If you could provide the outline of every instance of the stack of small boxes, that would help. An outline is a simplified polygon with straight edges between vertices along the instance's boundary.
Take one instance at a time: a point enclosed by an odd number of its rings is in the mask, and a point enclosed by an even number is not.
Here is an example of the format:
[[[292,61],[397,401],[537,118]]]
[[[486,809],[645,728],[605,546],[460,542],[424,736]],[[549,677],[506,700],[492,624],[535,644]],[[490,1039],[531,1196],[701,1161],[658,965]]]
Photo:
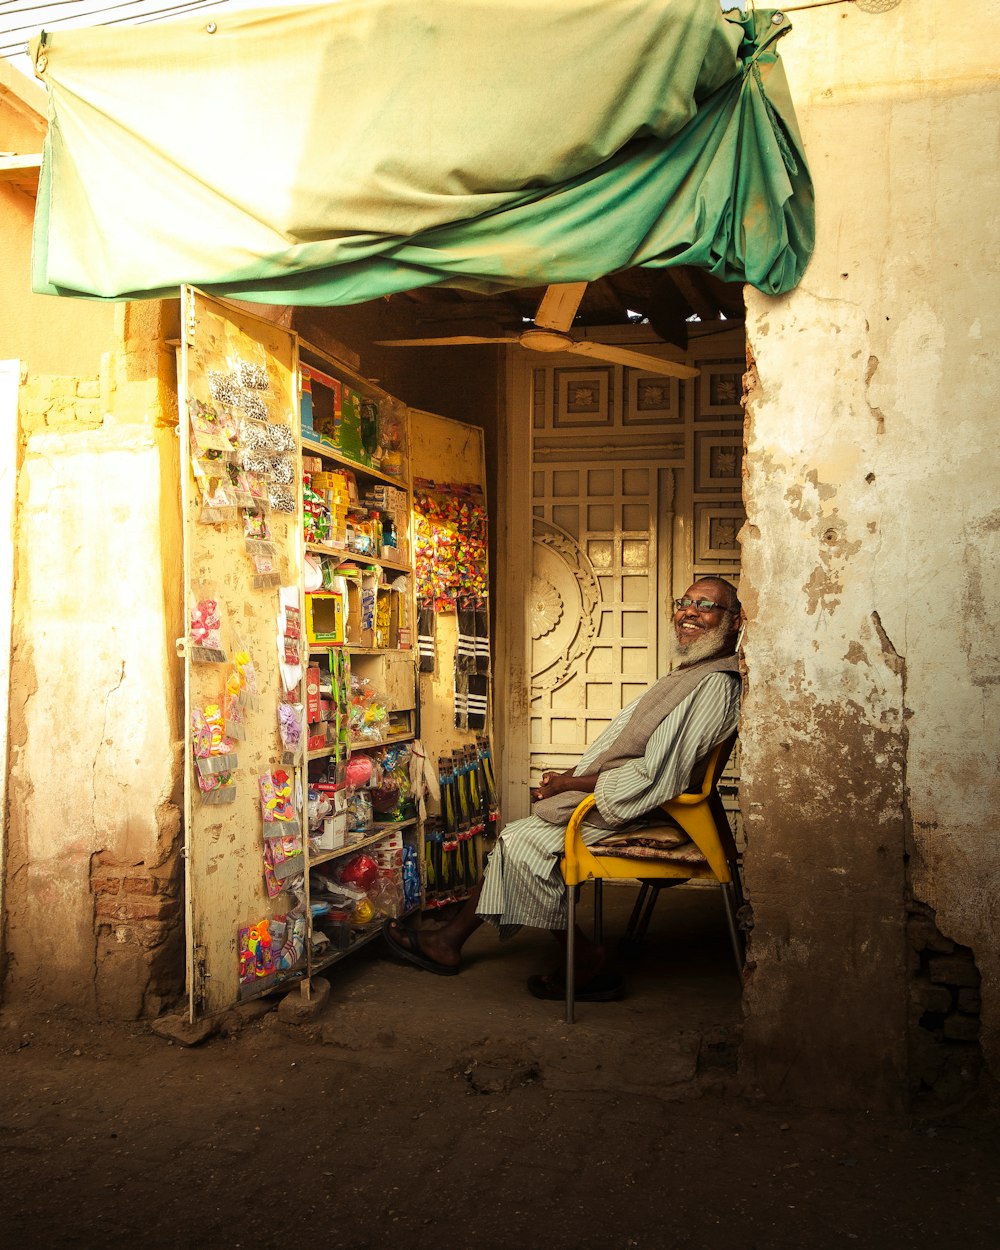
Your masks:
[[[407,527],[408,521],[407,498],[405,492],[394,487],[379,483],[372,485],[367,489],[364,500],[365,506],[371,510],[377,510],[391,519],[393,532],[395,536],[395,546],[390,548],[383,546],[381,553],[383,558],[405,562],[407,554]]]
[[[344,548],[347,541],[347,514],[352,498],[352,476],[346,471],[325,471],[319,457],[303,456],[305,535],[305,541]]]

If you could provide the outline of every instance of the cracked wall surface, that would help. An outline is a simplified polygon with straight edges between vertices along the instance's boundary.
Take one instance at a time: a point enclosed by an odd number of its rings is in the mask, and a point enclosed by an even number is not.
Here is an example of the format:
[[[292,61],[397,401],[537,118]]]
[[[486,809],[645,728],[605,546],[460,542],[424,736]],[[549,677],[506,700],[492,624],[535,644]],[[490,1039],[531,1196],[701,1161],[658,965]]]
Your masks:
[[[22,441],[16,520],[16,583],[11,668],[9,839],[6,868],[6,1000],[130,1019],[153,1011],[178,988],[183,966],[178,952],[180,807],[180,675],[172,640],[182,632],[177,444],[170,422],[170,352],[162,353],[159,305],[118,310],[121,350],[104,357],[100,378],[92,381],[28,374],[19,405]]]
[[[972,951],[981,976],[982,1049],[986,1062],[1000,1075],[1000,810],[995,729],[1000,713],[1000,663],[995,644],[1000,513],[995,506],[998,459],[994,428],[1000,334],[1000,276],[991,243],[999,201],[997,15],[966,4],[929,3],[876,16],[835,7],[797,13],[782,51],[817,188],[817,250],[798,290],[777,300],[748,291],[748,341],[755,364],[749,376],[742,596],[752,616],[745,647],[751,689],[743,711],[743,801],[748,841],[746,877],[755,917],[742,1065],[747,1084],[774,1096],[849,1106],[899,1104],[907,1087],[908,948],[906,939],[908,878],[949,939]]]

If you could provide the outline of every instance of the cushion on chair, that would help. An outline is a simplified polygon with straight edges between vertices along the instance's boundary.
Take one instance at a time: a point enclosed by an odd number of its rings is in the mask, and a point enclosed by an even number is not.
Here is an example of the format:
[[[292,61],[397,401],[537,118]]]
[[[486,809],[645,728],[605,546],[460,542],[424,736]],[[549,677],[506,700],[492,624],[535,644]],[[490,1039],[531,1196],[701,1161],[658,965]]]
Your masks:
[[[593,855],[612,855],[625,858],[654,859],[682,865],[707,866],[707,862],[696,844],[677,826],[657,825],[614,834],[589,847]]]

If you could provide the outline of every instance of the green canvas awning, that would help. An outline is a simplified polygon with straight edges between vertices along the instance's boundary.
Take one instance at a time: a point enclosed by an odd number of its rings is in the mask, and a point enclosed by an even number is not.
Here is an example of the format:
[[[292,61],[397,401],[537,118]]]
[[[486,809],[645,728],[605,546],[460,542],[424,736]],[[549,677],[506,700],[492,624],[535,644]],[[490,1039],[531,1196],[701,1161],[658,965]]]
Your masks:
[[[210,13],[160,25],[45,32],[31,44],[36,69],[49,88],[50,115],[34,229],[33,290],[112,299],[168,295],[186,282],[218,294],[272,303],[349,304],[434,283],[484,291],[596,278],[632,266],[694,265],[773,294],[790,290],[801,277],[815,238],[812,188],[776,42],[790,27],[780,13],[722,13],[714,0],[342,0],[319,6]]]

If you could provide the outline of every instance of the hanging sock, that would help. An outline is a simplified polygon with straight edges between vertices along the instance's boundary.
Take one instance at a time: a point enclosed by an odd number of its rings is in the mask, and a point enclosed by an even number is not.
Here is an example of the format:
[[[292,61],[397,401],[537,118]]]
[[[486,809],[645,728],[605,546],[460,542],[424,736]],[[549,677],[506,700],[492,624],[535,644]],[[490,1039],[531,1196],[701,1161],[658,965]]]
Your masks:
[[[485,605],[476,609],[474,614],[475,646],[475,672],[482,674],[490,672],[490,652],[488,612]]]
[[[418,613],[418,638],[419,672],[431,672],[435,671],[436,635],[436,618],[433,608],[419,608]]]
[[[476,612],[471,606],[457,606],[458,639],[457,643],[455,664],[457,673],[468,673],[476,671],[477,654],[476,625]]]
[[[463,730],[469,728],[469,712],[468,705],[470,680],[475,680],[466,674],[458,672],[456,667],[454,690],[454,703],[455,727]]]
[[[468,685],[467,702],[467,721],[469,729],[480,730],[485,729],[488,703],[488,678],[483,675],[473,675],[467,678]]]

